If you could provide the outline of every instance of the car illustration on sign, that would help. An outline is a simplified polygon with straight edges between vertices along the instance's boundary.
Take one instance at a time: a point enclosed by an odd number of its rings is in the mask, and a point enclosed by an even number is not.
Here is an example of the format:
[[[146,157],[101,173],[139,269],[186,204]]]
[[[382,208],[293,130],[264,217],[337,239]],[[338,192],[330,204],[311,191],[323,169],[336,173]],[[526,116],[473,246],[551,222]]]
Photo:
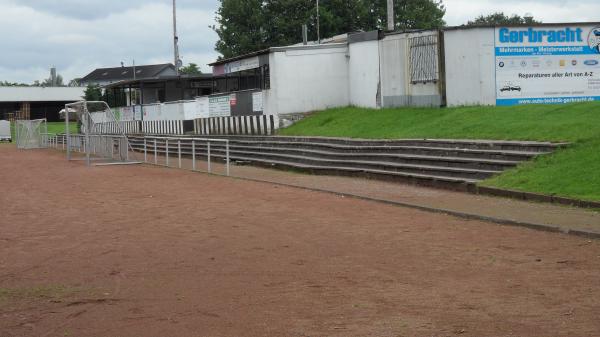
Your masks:
[[[585,63],[584,64],[588,66],[594,66],[599,64],[599,61],[595,60],[587,60],[583,62]]]
[[[590,31],[588,38],[588,44],[590,48],[598,53],[600,53],[600,27],[596,27]]]
[[[504,85],[500,90],[500,92],[511,91],[516,91],[521,92],[521,88],[520,86],[512,85]]]

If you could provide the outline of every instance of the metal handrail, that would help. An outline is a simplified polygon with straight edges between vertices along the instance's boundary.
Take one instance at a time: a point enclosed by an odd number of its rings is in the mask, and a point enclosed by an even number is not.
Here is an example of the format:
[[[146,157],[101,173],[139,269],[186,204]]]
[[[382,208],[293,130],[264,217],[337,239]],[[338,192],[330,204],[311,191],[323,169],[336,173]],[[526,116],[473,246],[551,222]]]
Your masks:
[[[200,148],[196,144],[200,142],[206,143],[207,165],[207,169],[208,173],[212,174],[211,151],[211,143],[225,143],[225,162],[226,170],[225,175],[230,177],[230,161],[229,140],[225,139],[194,137],[179,137],[157,136],[144,136],[135,138],[143,140],[144,163],[160,166],[164,166],[170,167],[169,162],[169,153],[170,155],[169,141],[176,141],[177,146],[178,164],[178,168],[182,168],[182,140],[191,144],[192,166],[192,171],[197,171],[197,158],[199,154],[196,150]],[[78,152],[86,152],[86,137],[93,138],[99,138],[122,139],[128,137],[124,135],[110,135],[92,134],[88,135],[78,134],[42,134],[45,138],[48,145],[58,149],[59,147],[59,136],[61,139],[61,145],[64,150],[66,146],[71,146],[72,150]],[[164,144],[165,161],[165,165],[158,164],[158,148]],[[79,139],[74,146],[71,142],[67,142],[67,138],[75,139]],[[148,160],[148,152],[155,154],[153,160]],[[95,145],[91,145],[90,151],[95,154]]]
[[[229,140],[227,139],[204,138],[200,137],[179,137],[157,136],[144,136],[137,139],[142,138],[143,142],[144,159],[144,163],[158,165],[157,155],[158,153],[158,147],[157,140],[164,140],[165,150],[165,166],[170,167],[169,162],[169,155],[170,151],[169,146],[169,140],[177,141],[178,168],[182,168],[182,156],[181,141],[187,141],[192,143],[192,171],[196,171],[196,142],[205,142],[207,145],[207,169],[208,173],[212,173],[211,156],[211,148],[210,146],[211,142],[216,143],[216,142],[225,143],[226,176],[230,176]],[[149,162],[147,157],[149,140],[153,141],[154,160],[153,162]]]

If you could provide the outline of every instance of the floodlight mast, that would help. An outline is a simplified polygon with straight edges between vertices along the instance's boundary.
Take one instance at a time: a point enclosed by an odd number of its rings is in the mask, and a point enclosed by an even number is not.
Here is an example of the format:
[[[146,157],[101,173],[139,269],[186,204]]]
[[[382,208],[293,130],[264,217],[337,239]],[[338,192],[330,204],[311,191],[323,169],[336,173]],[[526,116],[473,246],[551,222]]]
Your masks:
[[[394,1],[392,0],[387,0],[387,27],[388,31],[394,31],[395,29],[394,5]]]
[[[319,44],[321,43],[320,32],[320,23],[319,6],[319,0],[316,0],[316,4],[317,20],[317,43]]]
[[[178,44],[177,28],[176,19],[176,0],[173,0],[173,25],[174,53],[174,64],[177,77],[179,74],[179,64],[180,62]]]

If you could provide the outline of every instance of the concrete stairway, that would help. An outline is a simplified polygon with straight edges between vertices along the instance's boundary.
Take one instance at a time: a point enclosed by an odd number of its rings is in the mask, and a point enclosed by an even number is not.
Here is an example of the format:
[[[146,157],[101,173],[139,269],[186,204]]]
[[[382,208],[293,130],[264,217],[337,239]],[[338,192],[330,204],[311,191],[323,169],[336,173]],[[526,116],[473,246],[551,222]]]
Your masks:
[[[350,175],[389,180],[397,180],[425,185],[465,190],[479,181],[500,173],[538,155],[548,153],[563,145],[543,142],[449,140],[363,140],[315,137],[239,136],[214,136],[210,138],[230,139],[230,157],[233,162],[261,166],[308,171],[317,174]],[[211,143],[211,157],[224,160],[225,150],[223,143]],[[188,137],[180,137],[182,155],[191,156],[191,143]],[[197,158],[206,157],[206,144],[196,143]],[[143,143],[139,137],[132,136],[130,140],[136,150],[143,151]],[[170,155],[177,155],[176,141],[172,141],[169,150]],[[158,144],[158,152],[163,154],[165,150],[164,144]]]

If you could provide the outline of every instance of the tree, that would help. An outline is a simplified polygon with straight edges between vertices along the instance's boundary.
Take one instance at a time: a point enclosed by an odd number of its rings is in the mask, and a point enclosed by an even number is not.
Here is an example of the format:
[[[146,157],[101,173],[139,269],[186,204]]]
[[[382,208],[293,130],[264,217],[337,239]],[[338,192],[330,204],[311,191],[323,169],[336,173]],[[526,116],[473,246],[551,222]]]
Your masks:
[[[267,44],[264,28],[266,17],[263,12],[264,6],[262,0],[220,0],[221,4],[216,13],[217,17],[218,26],[212,26],[213,30],[218,34],[219,38],[216,44],[216,49],[226,58],[266,48]]]
[[[221,0],[216,19],[218,26],[212,26],[219,38],[215,49],[227,58],[275,46],[295,44],[302,40],[302,24],[308,25],[309,40],[317,40],[316,11],[315,0]],[[386,28],[387,12],[387,0],[320,0],[319,15],[321,38],[357,31],[366,31]],[[395,27],[400,30],[421,28],[425,29],[441,27],[445,24],[443,20],[445,9],[440,0],[395,0]]]
[[[13,87],[14,86],[29,86],[28,84],[22,83],[12,82],[4,81],[0,81],[0,87],[5,86]]]
[[[465,25],[470,26],[480,26],[503,25],[525,25],[538,24],[542,21],[535,20],[533,16],[527,14],[522,17],[518,15],[514,14],[510,17],[506,15],[502,12],[497,12],[487,15],[488,16],[481,15],[473,20],[474,21],[470,21]]]
[[[183,66],[185,67],[180,68],[179,72],[182,74],[191,75],[195,75],[202,74],[202,73],[197,64],[193,63],[189,63],[188,66]]]
[[[32,84],[32,86],[53,87],[64,87],[65,85],[63,79],[63,78],[60,74],[56,74],[56,81],[54,84],[51,77],[48,78],[41,81],[41,82],[37,80]]]
[[[102,91],[99,85],[91,84],[89,84],[85,90],[84,92],[84,96],[83,98],[87,101],[101,101],[103,97]]]
[[[394,0],[395,30],[420,29],[430,29],[443,27],[446,24],[443,18],[445,14],[445,8],[441,0]],[[368,12],[374,14],[369,17],[369,29],[380,29],[385,30],[387,26],[387,0],[377,0],[375,1],[367,1]]]

